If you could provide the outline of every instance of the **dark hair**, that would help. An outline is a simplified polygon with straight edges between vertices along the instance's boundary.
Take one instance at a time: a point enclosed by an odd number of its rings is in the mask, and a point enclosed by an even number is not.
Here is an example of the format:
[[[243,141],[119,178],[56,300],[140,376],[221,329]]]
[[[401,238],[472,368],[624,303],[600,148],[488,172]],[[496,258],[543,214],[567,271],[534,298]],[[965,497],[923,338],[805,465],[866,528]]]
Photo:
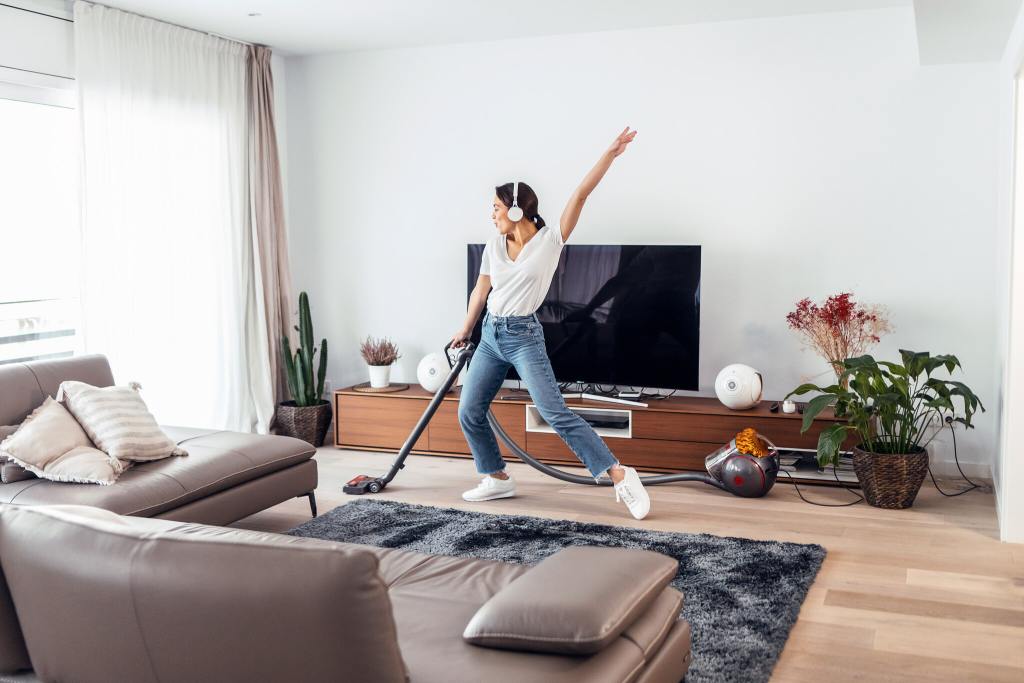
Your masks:
[[[528,184],[520,181],[518,189],[518,205],[523,211],[525,217],[533,221],[538,229],[543,228],[546,224],[544,220],[538,213],[539,201],[535,192]],[[514,183],[510,182],[495,187],[496,196],[508,207],[513,205],[513,195]]]

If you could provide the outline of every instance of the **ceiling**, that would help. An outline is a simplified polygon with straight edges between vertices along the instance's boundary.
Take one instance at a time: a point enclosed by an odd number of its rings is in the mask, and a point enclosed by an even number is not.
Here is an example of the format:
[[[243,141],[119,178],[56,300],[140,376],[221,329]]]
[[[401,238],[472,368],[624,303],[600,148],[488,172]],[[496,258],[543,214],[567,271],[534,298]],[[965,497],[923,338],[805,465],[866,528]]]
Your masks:
[[[839,11],[910,5],[912,0],[628,0],[482,0],[100,0],[106,4],[167,21],[273,47],[289,54],[299,54],[499,40],[527,37]]]
[[[914,4],[920,60],[922,64],[933,64],[1000,60],[1021,6],[1021,0],[915,0]]]
[[[999,60],[1023,0],[629,0],[473,0],[164,0],[99,0],[105,4],[177,24],[249,42],[269,45],[279,52],[291,55],[498,40],[599,31],[897,7],[913,8],[921,64],[937,64]],[[71,0],[7,0],[24,4],[68,5]]]

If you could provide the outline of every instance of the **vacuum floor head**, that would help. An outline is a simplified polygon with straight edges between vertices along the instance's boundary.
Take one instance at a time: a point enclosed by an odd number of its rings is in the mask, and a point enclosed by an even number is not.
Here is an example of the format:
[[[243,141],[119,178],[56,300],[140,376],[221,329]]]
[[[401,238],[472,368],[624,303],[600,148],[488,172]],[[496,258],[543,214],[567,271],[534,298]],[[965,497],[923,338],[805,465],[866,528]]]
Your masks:
[[[368,475],[358,475],[344,485],[343,492],[352,495],[360,495],[368,493],[377,493],[384,488],[384,483],[381,479],[367,476]]]

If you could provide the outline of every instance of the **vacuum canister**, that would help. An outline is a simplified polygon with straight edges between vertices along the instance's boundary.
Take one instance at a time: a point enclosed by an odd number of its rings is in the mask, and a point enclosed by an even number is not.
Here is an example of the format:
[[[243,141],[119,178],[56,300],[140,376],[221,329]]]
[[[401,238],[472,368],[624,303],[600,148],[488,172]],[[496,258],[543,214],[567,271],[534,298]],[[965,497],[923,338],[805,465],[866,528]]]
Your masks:
[[[708,456],[705,461],[707,471],[714,479],[722,483],[729,492],[745,497],[759,497],[765,495],[773,486],[779,470],[778,453],[777,449],[771,441],[760,435],[752,428],[746,428],[737,434],[735,438]]]

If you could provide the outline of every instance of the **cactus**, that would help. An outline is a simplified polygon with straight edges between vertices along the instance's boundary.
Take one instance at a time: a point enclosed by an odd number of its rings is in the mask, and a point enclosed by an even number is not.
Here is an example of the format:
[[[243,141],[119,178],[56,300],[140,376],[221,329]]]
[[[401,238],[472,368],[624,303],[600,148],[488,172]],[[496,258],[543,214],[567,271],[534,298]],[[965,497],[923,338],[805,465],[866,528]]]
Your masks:
[[[317,350],[314,345],[311,317],[307,292],[301,292],[299,299],[299,326],[295,327],[299,334],[300,347],[293,353],[287,336],[282,337],[282,354],[284,359],[289,391],[297,406],[313,406],[319,403],[323,393],[327,364],[327,339],[321,340],[319,363],[316,378],[313,373],[314,361]]]

